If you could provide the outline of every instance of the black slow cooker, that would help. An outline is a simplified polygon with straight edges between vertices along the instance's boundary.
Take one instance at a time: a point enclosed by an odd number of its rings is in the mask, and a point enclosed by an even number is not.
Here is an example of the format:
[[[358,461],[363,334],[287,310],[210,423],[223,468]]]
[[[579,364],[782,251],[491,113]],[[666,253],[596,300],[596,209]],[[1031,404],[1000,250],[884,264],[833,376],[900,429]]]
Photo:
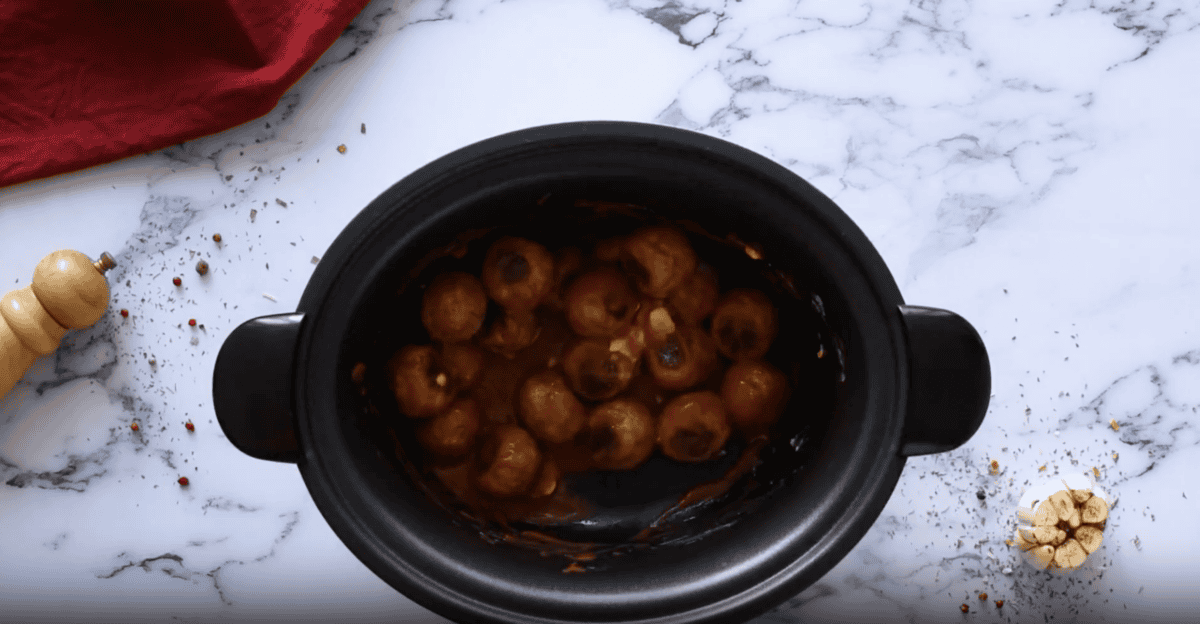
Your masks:
[[[455,621],[521,624],[738,622],[762,614],[816,582],[855,546],[884,508],[909,456],[949,451],[967,442],[983,421],[990,394],[990,365],[981,338],[968,322],[949,311],[905,305],[891,273],[864,234],[833,202],[791,171],[746,149],[706,135],[663,126],[618,122],[579,122],[532,128],[491,138],[444,156],[399,181],[361,211],[339,235],[316,268],[295,312],[251,319],[232,331],[220,350],[214,373],[214,406],[221,426],[232,444],[253,457],[297,464],[319,510],[350,550],[379,577],[420,605]],[[421,328],[396,308],[420,263],[467,231],[521,231],[547,242],[621,227],[642,217],[678,223],[729,249],[740,247],[788,298],[779,319],[819,318],[829,350],[829,383],[810,397],[794,397],[780,422],[798,424],[775,435],[754,468],[726,496],[688,508],[651,548],[613,550],[580,574],[566,574],[558,556],[493,539],[435,502],[392,442],[363,424],[364,396],[350,374],[356,362],[379,362],[398,341],[419,339]],[[628,480],[623,492],[688,486],[713,475],[699,471]],[[645,520],[645,505],[626,514],[617,495],[607,529]],[[813,336],[781,334],[782,349],[809,350]]]

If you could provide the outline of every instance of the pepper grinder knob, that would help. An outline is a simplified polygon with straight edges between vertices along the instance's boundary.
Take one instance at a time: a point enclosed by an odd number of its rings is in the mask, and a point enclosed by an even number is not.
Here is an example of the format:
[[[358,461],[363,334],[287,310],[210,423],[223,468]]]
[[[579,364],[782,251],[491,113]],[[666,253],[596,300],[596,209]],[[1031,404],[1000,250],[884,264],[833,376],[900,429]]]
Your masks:
[[[110,293],[104,272],[116,266],[115,260],[106,251],[96,263],[79,251],[61,250],[48,255],[36,266],[31,285],[7,293],[0,300],[0,398],[4,397],[38,357],[55,352],[67,330],[89,327],[101,318],[107,309]]]

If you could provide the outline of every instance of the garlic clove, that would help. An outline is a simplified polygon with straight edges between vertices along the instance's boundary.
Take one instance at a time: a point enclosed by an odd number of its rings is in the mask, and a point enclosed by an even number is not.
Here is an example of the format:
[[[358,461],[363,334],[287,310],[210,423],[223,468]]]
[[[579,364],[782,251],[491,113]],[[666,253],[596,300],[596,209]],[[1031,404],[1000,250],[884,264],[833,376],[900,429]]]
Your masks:
[[[1065,569],[1073,569],[1078,567],[1083,564],[1087,556],[1087,552],[1076,539],[1070,539],[1056,549],[1054,557],[1054,563],[1057,567]]]
[[[1107,519],[1108,513],[1108,505],[1102,498],[1094,496],[1084,503],[1081,518],[1083,522],[1090,524],[1098,524],[1103,522]]]
[[[1053,507],[1058,516],[1057,521],[1067,521],[1075,507],[1075,503],[1070,493],[1064,490],[1060,490],[1049,497],[1049,501]]]
[[[1089,555],[1094,552],[1100,547],[1103,539],[1103,535],[1101,530],[1092,526],[1083,526],[1075,531],[1075,538]]]

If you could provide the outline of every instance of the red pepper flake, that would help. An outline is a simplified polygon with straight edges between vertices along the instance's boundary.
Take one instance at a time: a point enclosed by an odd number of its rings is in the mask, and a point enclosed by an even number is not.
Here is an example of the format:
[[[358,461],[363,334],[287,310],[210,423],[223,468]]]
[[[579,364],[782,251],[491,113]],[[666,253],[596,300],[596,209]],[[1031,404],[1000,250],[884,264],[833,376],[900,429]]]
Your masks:
[[[1004,600],[997,600],[996,599],[995,604],[997,608],[1001,608],[1004,604]]]
[[[983,592],[979,594],[979,598],[982,602],[983,601],[987,600],[988,596],[986,592]]]
[[[129,313],[127,309],[124,309],[120,310],[120,315],[123,317],[127,318],[129,315]]]
[[[968,613],[969,611],[969,606],[966,604],[962,604],[960,608],[963,613]]]
[[[342,144],[337,147],[337,151],[341,154],[345,154],[347,150],[346,144]]]
[[[131,429],[136,432],[137,431],[139,430],[139,425],[135,422],[131,424]]]
[[[179,485],[183,486],[187,486],[189,485],[189,481],[187,477],[180,477],[178,480]]]
[[[222,237],[219,233],[215,233],[212,238],[213,242],[219,243],[222,241]]]
[[[193,318],[194,319],[189,319],[188,324],[190,326],[195,327],[197,324],[196,320]]]
[[[190,432],[194,432],[194,426],[192,422],[188,421],[185,425],[186,429]]]
[[[178,277],[174,277],[172,281],[175,286],[181,286],[182,280]]]

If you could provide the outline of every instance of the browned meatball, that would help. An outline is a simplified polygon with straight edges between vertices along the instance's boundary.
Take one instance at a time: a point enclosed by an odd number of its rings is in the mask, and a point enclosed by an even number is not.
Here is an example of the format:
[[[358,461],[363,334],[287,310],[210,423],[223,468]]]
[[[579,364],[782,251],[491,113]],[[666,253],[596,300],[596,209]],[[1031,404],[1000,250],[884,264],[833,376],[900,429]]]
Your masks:
[[[654,450],[656,433],[654,420],[646,406],[632,399],[617,399],[601,405],[592,410],[587,422],[588,444],[593,451],[592,458],[595,467],[607,470],[631,470],[645,461]]]
[[[530,312],[545,300],[554,284],[554,258],[545,247],[531,240],[513,237],[504,237],[492,245],[485,257],[482,273],[483,281],[489,295],[509,312]]]
[[[413,418],[424,418],[434,416],[447,408],[454,397],[454,391],[451,385],[449,375],[445,372],[433,347],[409,345],[403,348],[392,357],[388,364],[390,375],[390,386],[396,398],[402,413]]]
[[[431,419],[418,428],[418,440],[424,448],[439,456],[447,458],[461,457],[473,449],[480,426],[480,409],[475,400],[467,398],[456,401],[444,412]]]
[[[730,291],[720,300],[713,315],[712,326],[712,335],[720,352],[733,360],[751,360],[761,358],[769,349],[778,329],[776,309],[765,295],[758,290],[744,289],[735,289]]]
[[[487,306],[487,296],[480,281],[472,275],[460,272],[452,272],[437,276],[425,291],[423,298],[422,317],[423,323],[433,340],[445,342],[461,342],[469,340],[478,332],[483,322]]]
[[[541,329],[536,316],[531,312],[506,312],[503,316],[495,321],[481,342],[483,346],[496,353],[510,359],[514,358],[519,352],[532,344],[540,334]]]
[[[568,247],[555,253],[554,283],[547,301],[556,308],[561,309],[565,308],[565,301],[567,286],[582,267],[582,253],[577,247]]]
[[[586,411],[584,407],[567,386],[561,374],[547,370],[533,375],[524,382],[519,393],[519,413],[522,423],[537,437],[549,443],[561,443],[571,439],[584,425],[587,419]]]
[[[698,263],[696,271],[669,295],[667,303],[683,323],[698,325],[714,311],[720,294],[716,274],[710,266],[704,263]]]
[[[625,237],[618,236],[601,240],[594,246],[594,254],[596,258],[602,262],[617,262],[620,258],[621,250],[625,241]]]
[[[579,335],[585,337],[613,337],[627,329],[638,309],[638,297],[630,286],[627,278],[618,270],[606,267],[586,273],[573,281],[566,293],[565,300],[567,318],[573,330]]]
[[[657,430],[657,441],[664,454],[673,459],[685,462],[701,462],[714,458],[723,447],[731,431],[720,397],[709,390],[680,395],[666,405],[660,417]]]
[[[558,488],[562,474],[555,461],[549,457],[545,457],[540,473],[530,491],[530,495],[535,498],[543,498],[553,495]]]
[[[668,390],[684,390],[692,387],[708,378],[714,371],[718,360],[716,348],[711,338],[697,326],[682,325],[664,339],[650,343],[647,355],[647,363],[649,371],[659,385]]]
[[[481,450],[479,457],[483,467],[477,480],[479,487],[487,493],[499,498],[509,498],[526,493],[541,470],[542,455],[534,438],[522,428],[514,425],[502,425],[494,430]]]
[[[582,397],[589,400],[602,400],[610,398],[624,390],[632,378],[634,371],[634,362],[623,353],[610,350],[610,342],[600,339],[589,339],[577,342],[568,349],[563,358],[563,367],[572,389]]]
[[[721,395],[726,411],[734,425],[743,430],[759,430],[764,429],[774,423],[784,408],[789,394],[788,381],[784,374],[766,362],[758,361],[741,361],[732,365],[726,373],[721,388]]]
[[[642,293],[655,298],[664,298],[690,277],[696,268],[697,258],[685,235],[675,229],[664,227],[648,227],[637,230],[625,240],[621,250],[621,261],[626,270],[634,279]]]
[[[450,378],[451,384],[455,389],[464,390],[472,388],[479,380],[483,372],[484,354],[480,349],[468,343],[443,344],[441,355],[441,362]]]

